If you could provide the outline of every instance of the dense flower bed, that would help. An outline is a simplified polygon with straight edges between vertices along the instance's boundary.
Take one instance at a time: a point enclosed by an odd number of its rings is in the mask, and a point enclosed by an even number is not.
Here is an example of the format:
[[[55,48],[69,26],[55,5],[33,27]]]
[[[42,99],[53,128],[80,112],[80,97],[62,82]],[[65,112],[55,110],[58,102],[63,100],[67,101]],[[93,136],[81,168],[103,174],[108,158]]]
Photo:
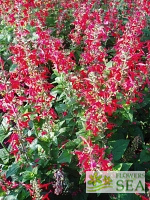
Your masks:
[[[149,113],[150,97],[150,2],[146,0],[105,0],[101,1],[95,0],[18,0],[0,0],[0,133],[0,194],[5,200],[14,199],[22,200],[27,199],[41,200],[65,199],[100,199],[98,198],[127,200],[149,199],[150,175],[150,151],[149,128],[150,117]],[[113,194],[107,195],[99,194],[91,196],[85,193],[85,172],[93,170],[146,171],[146,195],[137,194]]]

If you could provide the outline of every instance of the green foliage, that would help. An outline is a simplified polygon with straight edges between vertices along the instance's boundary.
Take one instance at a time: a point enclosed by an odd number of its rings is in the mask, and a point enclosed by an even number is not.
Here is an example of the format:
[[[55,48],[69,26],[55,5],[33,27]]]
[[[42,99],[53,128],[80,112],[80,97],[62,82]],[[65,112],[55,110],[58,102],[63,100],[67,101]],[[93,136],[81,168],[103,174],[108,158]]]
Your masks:
[[[116,97],[120,106],[112,116],[108,116],[109,122],[116,124],[111,131],[113,135],[109,138],[105,137],[111,132],[108,129],[104,134],[100,134],[96,137],[92,135],[90,131],[86,130],[86,117],[85,119],[86,106],[82,106],[70,81],[68,81],[73,72],[70,69],[69,75],[62,72],[60,73],[48,63],[49,68],[52,71],[48,81],[55,86],[49,93],[56,98],[51,103],[58,117],[54,120],[52,126],[49,122],[51,118],[46,119],[36,119],[37,115],[33,113],[30,117],[29,126],[25,128],[20,135],[21,141],[19,148],[21,153],[19,161],[10,153],[11,149],[9,142],[10,137],[12,134],[11,123],[17,123],[17,121],[7,123],[6,118],[3,117],[4,112],[0,110],[0,165],[2,172],[0,180],[5,173],[7,182],[9,180],[16,183],[20,182],[27,185],[32,183],[36,180],[42,180],[42,184],[54,182],[55,184],[56,179],[54,175],[60,168],[63,172],[62,184],[64,189],[61,195],[57,196],[53,194],[50,194],[52,200],[61,199],[84,200],[90,200],[90,195],[85,192],[85,174],[81,174],[78,164],[77,158],[74,153],[75,149],[83,150],[84,142],[81,137],[88,139],[103,148],[109,147],[106,150],[106,155],[112,155],[113,170],[119,171],[142,170],[146,171],[146,181],[150,183],[150,172],[149,168],[150,162],[150,140],[149,136],[150,130],[150,92],[147,85],[143,92],[143,101],[140,103],[127,104],[124,95],[118,90]],[[81,55],[84,51],[84,44],[74,45],[69,38],[69,34],[73,28],[73,23],[72,9],[68,10],[62,21],[58,20],[59,14],[59,7],[56,7],[54,11],[50,9],[46,22],[46,28],[50,28],[52,37],[62,39],[64,51],[73,51],[75,56],[75,65],[74,71],[78,72],[84,67],[80,65],[80,59]],[[1,20],[0,29],[0,56],[4,61],[4,66],[7,71],[13,73],[18,68],[17,64],[13,64],[9,58],[11,55],[9,49],[9,45],[15,43],[14,35],[13,31],[14,27],[10,27]],[[112,59],[116,53],[114,47],[116,42],[116,38],[110,34],[106,42],[102,42],[102,46],[107,49],[107,58],[106,68],[104,71],[104,76],[109,76],[111,72],[111,68],[114,67]],[[31,200],[28,190],[22,185],[14,191],[13,189],[7,193],[0,188],[0,195],[5,200]],[[99,194],[94,197],[94,194],[91,199],[103,199],[103,197],[107,199],[127,200],[140,200],[140,197],[134,194],[120,194],[108,195]],[[120,19],[124,25],[128,22],[127,18],[122,16],[123,11],[128,9],[123,3],[125,2],[121,0],[118,9]],[[35,27],[29,26],[26,27],[30,34],[26,37],[32,41],[36,41],[38,38]],[[23,115],[29,112],[33,111],[32,105],[26,103],[19,107],[19,113]],[[150,28],[147,26],[143,31],[141,38],[142,43],[150,40]],[[54,193],[54,188],[52,184],[45,189],[39,191],[44,194],[51,189]],[[107,11],[107,5],[101,5],[105,12]],[[32,137],[33,141],[26,141],[27,137]],[[59,26],[58,30],[55,26]]]
[[[112,151],[113,157],[115,161],[119,160],[123,155],[129,143],[129,140],[125,140],[121,139],[120,140],[110,141],[109,144],[111,148],[112,146]]]

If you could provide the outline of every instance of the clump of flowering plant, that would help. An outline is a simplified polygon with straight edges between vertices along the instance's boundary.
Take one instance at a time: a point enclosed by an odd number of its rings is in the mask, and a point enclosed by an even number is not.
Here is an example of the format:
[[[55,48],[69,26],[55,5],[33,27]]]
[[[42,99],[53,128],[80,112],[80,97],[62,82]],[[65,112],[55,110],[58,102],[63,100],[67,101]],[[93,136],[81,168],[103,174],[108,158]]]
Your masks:
[[[89,199],[85,191],[84,177],[86,171],[91,170],[123,170],[145,170],[147,184],[150,179],[149,164],[150,159],[149,150],[149,111],[150,95],[149,90],[150,82],[149,78],[150,72],[150,32],[149,28],[150,20],[150,4],[148,0],[124,0],[120,1],[114,0],[101,1],[95,0],[60,0],[43,0],[13,0],[0,1],[0,189],[0,196],[21,200],[26,199],[40,199],[44,200],[60,198],[67,194],[69,198]],[[133,198],[148,198],[148,197],[135,194]],[[129,197],[121,195],[122,200]]]

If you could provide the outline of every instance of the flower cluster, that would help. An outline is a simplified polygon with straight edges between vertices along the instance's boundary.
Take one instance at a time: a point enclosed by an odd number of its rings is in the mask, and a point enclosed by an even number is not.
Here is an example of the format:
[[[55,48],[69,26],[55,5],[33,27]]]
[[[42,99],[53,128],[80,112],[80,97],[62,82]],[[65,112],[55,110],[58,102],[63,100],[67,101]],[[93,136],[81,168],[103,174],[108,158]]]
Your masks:
[[[105,159],[105,148],[100,148],[99,145],[95,144],[94,145],[90,139],[87,141],[85,138],[81,137],[83,141],[84,145],[84,149],[82,151],[76,150],[75,153],[77,156],[79,161],[79,165],[82,170],[83,168],[83,172],[89,171],[93,171],[98,170],[105,171],[112,170],[111,155],[107,157],[109,157],[109,159]]]
[[[129,116],[130,106],[143,101],[144,97],[144,88],[150,86],[150,40],[142,40],[145,28],[149,26],[150,4],[149,0],[126,0],[122,1],[114,0],[63,0],[59,1],[55,0],[0,0],[0,29],[6,27],[12,32],[4,43],[5,35],[0,37],[6,47],[0,51],[0,115],[3,119],[0,125],[0,132],[5,132],[0,139],[0,152],[3,161],[2,168],[5,172],[0,181],[0,186],[7,195],[10,190],[21,188],[27,190],[32,199],[49,200],[51,193],[58,195],[63,193],[64,175],[64,171],[71,166],[78,165],[82,172],[93,170],[100,170],[105,171],[113,169],[113,155],[108,151],[107,140],[113,135],[113,129],[118,126],[109,119],[117,117],[116,113],[125,110]],[[136,145],[134,151],[139,151],[140,145]],[[3,166],[9,162],[11,166]],[[78,161],[72,156],[77,155]],[[78,194],[81,192],[74,192],[71,194]],[[81,191],[78,187],[75,191]],[[20,178],[13,177],[14,174]],[[50,177],[54,180],[52,184]],[[39,176],[38,169],[41,173]]]
[[[148,77],[150,72],[149,67],[149,51],[146,53],[149,48],[149,42],[142,42],[140,39],[140,35],[142,35],[142,31],[147,24],[147,16],[150,12],[148,5],[149,5],[148,1],[137,2],[135,1],[125,1],[124,5],[121,5],[115,1],[108,2],[108,7],[106,11],[101,9],[100,5],[95,1],[91,1],[91,3],[84,3],[73,13],[75,20],[73,23],[75,27],[70,35],[72,41],[76,46],[81,45],[83,49],[83,53],[81,53],[79,61],[82,70],[73,74],[70,78],[72,84],[83,104],[86,107],[87,129],[92,131],[94,135],[104,131],[110,127],[109,124],[108,117],[112,115],[117,109],[121,107],[120,102],[124,99],[124,104],[130,104],[142,101],[142,95],[140,91],[145,85],[149,83]],[[108,48],[107,46],[108,40],[111,44]],[[126,10],[121,9],[121,6],[126,7]],[[127,18],[125,23],[122,18]],[[121,99],[117,97],[121,94],[122,95]],[[142,59],[147,56],[146,60]],[[134,7],[134,9],[129,9]]]

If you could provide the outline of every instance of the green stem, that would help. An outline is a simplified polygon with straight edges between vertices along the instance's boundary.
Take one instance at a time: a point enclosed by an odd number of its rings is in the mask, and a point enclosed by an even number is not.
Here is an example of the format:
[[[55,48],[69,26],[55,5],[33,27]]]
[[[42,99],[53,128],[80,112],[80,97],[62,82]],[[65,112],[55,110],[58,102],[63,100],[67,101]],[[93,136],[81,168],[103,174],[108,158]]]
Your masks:
[[[8,154],[10,154],[10,153],[3,143],[1,141],[0,145],[1,144],[3,148],[7,151]]]
[[[9,155],[10,153],[3,143],[2,142],[0,143],[5,150],[6,150]],[[3,124],[1,123],[2,128],[3,126],[4,132],[5,133],[7,134],[7,131]]]

